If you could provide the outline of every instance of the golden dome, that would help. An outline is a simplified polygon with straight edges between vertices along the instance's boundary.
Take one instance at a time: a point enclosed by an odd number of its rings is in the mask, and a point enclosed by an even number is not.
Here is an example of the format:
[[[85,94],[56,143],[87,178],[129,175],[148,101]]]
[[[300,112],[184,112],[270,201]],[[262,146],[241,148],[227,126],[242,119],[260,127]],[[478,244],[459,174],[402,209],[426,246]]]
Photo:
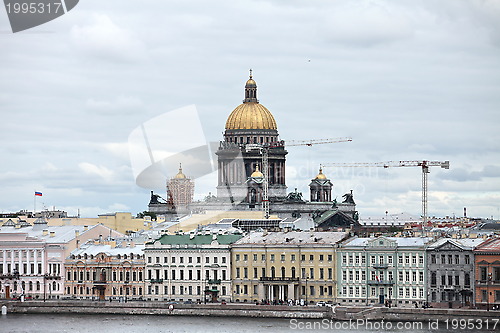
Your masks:
[[[255,171],[251,174],[251,178],[262,178],[264,177],[262,173],[259,170],[259,168],[257,164],[256,167]]]
[[[250,79],[248,79],[245,86],[247,87],[250,86],[256,86],[256,83],[252,78],[251,76]]]
[[[183,174],[181,165],[180,165],[178,174],[173,178],[176,179],[185,179],[187,178],[185,174]]]
[[[228,118],[226,124],[225,128],[230,130],[241,129],[269,129],[276,130],[277,128],[276,122],[273,116],[269,110],[261,104],[253,102],[248,103],[244,103],[235,108]]]
[[[319,174],[314,178],[317,179],[323,180],[327,179],[326,174],[325,176],[322,172],[322,168],[319,169]]]
[[[245,98],[242,104],[235,108],[229,116],[225,125],[226,130],[241,130],[253,129],[276,130],[277,128],[276,121],[271,113],[267,108],[260,104],[257,98],[257,86],[252,77],[252,70],[250,70],[250,76],[245,85]]]

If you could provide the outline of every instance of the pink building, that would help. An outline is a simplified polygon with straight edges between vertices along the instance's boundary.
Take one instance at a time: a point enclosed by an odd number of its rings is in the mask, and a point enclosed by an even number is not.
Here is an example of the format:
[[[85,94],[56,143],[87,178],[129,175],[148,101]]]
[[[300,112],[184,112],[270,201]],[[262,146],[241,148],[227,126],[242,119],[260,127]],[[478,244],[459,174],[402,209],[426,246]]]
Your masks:
[[[0,219],[0,297],[5,298],[19,297],[23,294],[27,297],[42,299],[51,298],[58,298],[64,294],[64,262],[71,252],[90,239],[100,239],[124,237],[124,235],[100,224],[89,227],[85,226],[48,226],[46,220],[42,218],[37,219],[33,226],[22,220],[14,219]]]

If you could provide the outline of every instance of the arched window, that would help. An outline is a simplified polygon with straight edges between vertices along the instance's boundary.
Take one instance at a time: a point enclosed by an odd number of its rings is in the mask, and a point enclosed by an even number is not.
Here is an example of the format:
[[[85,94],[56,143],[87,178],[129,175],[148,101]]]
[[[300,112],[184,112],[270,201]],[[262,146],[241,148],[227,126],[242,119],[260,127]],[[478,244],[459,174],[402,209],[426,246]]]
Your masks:
[[[296,271],[295,267],[292,267],[291,270],[291,277],[294,278],[296,277]]]
[[[273,265],[271,268],[271,277],[274,278],[275,276],[275,268]]]
[[[281,277],[284,278],[285,278],[286,272],[285,267],[281,267]]]

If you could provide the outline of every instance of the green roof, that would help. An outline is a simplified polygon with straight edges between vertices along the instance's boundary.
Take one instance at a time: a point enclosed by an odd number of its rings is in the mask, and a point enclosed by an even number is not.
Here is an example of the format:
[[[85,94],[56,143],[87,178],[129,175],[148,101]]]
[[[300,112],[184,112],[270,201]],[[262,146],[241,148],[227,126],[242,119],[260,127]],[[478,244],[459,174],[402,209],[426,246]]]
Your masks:
[[[192,238],[191,235],[164,235],[155,241],[159,241],[163,245],[210,245],[213,240],[213,235],[196,235]],[[233,243],[243,237],[238,234],[234,235],[217,235],[217,242],[222,245],[228,245]],[[155,242],[149,243],[151,244]]]

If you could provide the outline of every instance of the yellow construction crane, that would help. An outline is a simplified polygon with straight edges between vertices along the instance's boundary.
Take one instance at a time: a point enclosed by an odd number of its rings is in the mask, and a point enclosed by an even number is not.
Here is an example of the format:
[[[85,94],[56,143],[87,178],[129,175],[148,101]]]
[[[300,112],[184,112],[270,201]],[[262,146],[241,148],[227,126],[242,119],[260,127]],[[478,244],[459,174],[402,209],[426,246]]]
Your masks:
[[[399,161],[377,162],[369,162],[365,163],[361,162],[355,163],[326,163],[321,165],[324,167],[381,167],[385,168],[396,167],[421,167],[422,171],[422,231],[424,226],[427,221],[427,206],[428,198],[427,200],[428,185],[427,176],[430,171],[428,167],[434,166],[438,166],[445,169],[449,169],[449,161],[429,161],[423,160],[421,161]]]

